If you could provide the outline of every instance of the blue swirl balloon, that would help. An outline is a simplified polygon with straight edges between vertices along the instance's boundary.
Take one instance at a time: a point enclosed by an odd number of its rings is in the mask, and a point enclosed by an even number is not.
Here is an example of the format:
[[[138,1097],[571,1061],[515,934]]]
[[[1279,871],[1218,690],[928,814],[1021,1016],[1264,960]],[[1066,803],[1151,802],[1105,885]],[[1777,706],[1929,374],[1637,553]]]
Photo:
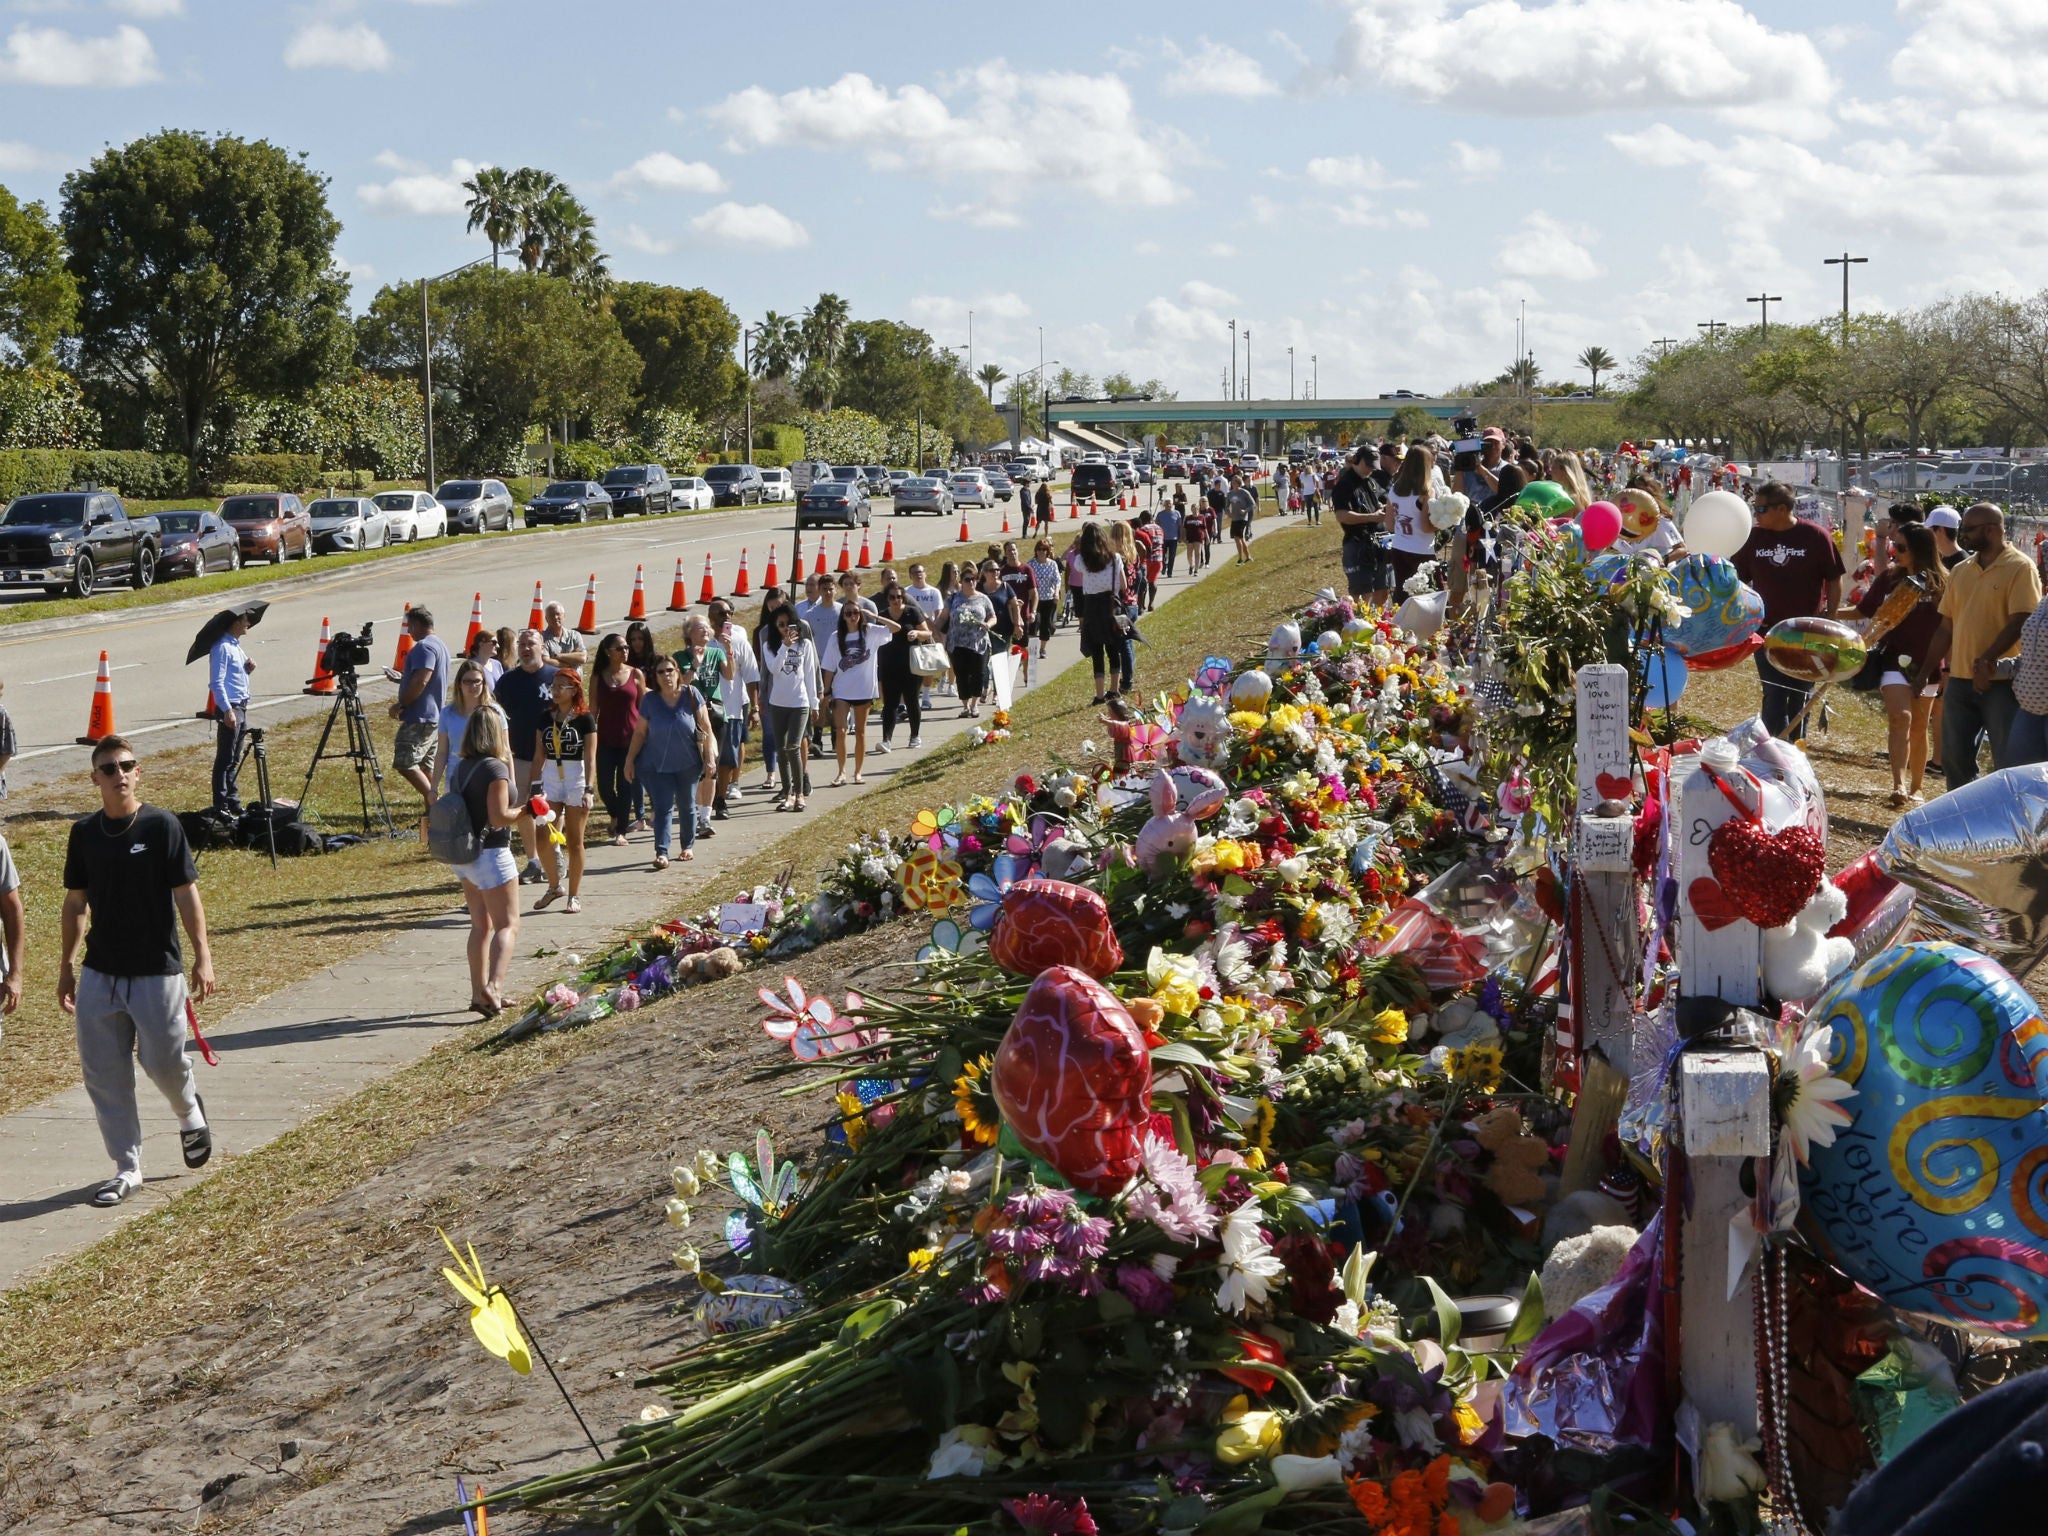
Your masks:
[[[1888,949],[1837,980],[1816,1002],[1811,1018],[1830,1029],[1830,1068],[1858,1091],[1844,1106],[1854,1117],[1829,1147],[1815,1147],[1800,1179],[1805,1220],[1837,1266],[1895,1306],[1945,1324],[2013,1337],[2048,1337],[2048,1094],[2048,1022],[2030,996],[1996,961],[1955,944],[1910,943]]]
[[[1695,553],[1670,570],[1668,582],[1689,614],[1682,622],[1667,631],[1667,639],[1687,656],[1703,654],[1743,642],[1761,626],[1763,607],[1760,595],[1741,581],[1731,562],[1718,556]]]

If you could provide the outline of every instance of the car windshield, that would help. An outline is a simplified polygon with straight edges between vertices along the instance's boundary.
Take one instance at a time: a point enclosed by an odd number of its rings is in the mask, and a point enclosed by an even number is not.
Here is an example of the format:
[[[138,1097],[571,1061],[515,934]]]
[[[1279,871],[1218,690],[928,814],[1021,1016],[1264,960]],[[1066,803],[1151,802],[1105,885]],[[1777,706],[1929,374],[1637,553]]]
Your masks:
[[[17,499],[0,518],[0,524],[15,526],[77,526],[82,524],[85,498],[70,496],[30,496]]]
[[[832,477],[837,480],[850,480],[861,475],[860,469],[855,466],[835,466],[832,470]]]
[[[715,482],[736,481],[745,478],[745,466],[737,465],[722,465],[707,468],[704,479]]]
[[[374,498],[377,505],[384,510],[408,511],[413,509],[413,493],[385,493]]]
[[[267,521],[280,516],[280,504],[277,498],[260,496],[230,497],[221,504],[220,516],[235,521],[251,520]]]
[[[548,485],[543,494],[547,499],[577,499],[585,494],[584,484],[576,482],[558,482]]]
[[[358,505],[354,500],[341,499],[327,500],[314,501],[309,508],[310,516],[315,519],[326,518],[344,518],[357,515]]]
[[[617,468],[607,472],[603,480],[604,485],[640,485],[646,482],[647,477],[644,469],[634,468]]]
[[[451,501],[467,501],[479,498],[483,493],[481,483],[473,482],[447,482],[440,486],[435,493],[436,499],[445,503]]]
[[[200,514],[193,512],[188,513],[161,513],[156,515],[160,529],[167,533],[197,533],[200,529]]]

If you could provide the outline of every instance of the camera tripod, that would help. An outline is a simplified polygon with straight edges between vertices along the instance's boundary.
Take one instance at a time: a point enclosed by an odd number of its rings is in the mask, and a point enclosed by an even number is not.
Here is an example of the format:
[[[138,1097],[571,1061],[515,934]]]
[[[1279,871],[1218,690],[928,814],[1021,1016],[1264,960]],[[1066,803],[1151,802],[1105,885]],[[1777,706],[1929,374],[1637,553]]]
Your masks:
[[[275,842],[275,808],[272,801],[269,769],[264,727],[245,727],[242,746],[234,767],[234,777],[238,780],[245,766],[253,757],[256,767],[258,790],[258,804],[264,814],[269,855],[273,868],[277,868],[277,852]]]
[[[363,834],[374,835],[370,803],[370,788],[374,782],[376,804],[385,835],[395,836],[397,831],[386,799],[382,770],[376,754],[354,674],[337,674],[337,693],[312,757],[299,800],[299,815],[304,819],[313,779],[322,760],[331,759],[353,762],[357,779]],[[336,720],[346,720],[347,748],[328,750]]]

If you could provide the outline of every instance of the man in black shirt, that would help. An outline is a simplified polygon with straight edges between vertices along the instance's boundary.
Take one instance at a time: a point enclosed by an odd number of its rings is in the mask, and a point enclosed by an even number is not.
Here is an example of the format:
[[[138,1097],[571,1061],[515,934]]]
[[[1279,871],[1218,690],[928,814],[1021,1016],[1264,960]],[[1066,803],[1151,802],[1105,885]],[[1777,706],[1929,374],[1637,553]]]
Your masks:
[[[195,1169],[210,1160],[212,1139],[185,1049],[187,991],[177,930],[181,919],[194,949],[190,988],[202,1001],[216,990],[195,864],[181,825],[173,815],[141,802],[135,749],[124,738],[108,735],[93,748],[91,762],[103,809],[71,826],[65,866],[58,1000],[65,1013],[74,1013],[83,1080],[117,1176],[94,1191],[94,1205],[117,1205],[141,1185],[142,1140],[133,1069],[136,1058],[178,1115],[184,1162]],[[85,947],[82,973],[74,970],[82,939]]]
[[[513,803],[525,808],[534,792],[532,765],[540,726],[552,707],[552,680],[557,669],[544,661],[544,637],[539,630],[525,629],[516,640],[516,662],[501,675],[493,693],[506,717],[513,770]],[[545,877],[536,856],[535,828],[531,816],[522,811],[518,829],[528,856],[520,877],[523,884],[539,883]]]
[[[1384,604],[1391,586],[1391,568],[1379,537],[1385,532],[1384,494],[1371,467],[1375,451],[1371,444],[1360,444],[1340,471],[1332,490],[1331,507],[1337,523],[1343,528],[1342,561],[1350,596]]]

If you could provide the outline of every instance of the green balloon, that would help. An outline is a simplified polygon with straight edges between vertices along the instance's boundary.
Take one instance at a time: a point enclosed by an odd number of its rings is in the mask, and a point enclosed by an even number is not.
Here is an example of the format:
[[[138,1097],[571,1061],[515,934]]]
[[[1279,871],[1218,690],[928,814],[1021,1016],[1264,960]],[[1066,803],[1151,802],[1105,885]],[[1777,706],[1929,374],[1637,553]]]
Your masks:
[[[1538,480],[1528,484],[1520,493],[1517,500],[1517,507],[1536,512],[1545,517],[1573,515],[1577,512],[1577,506],[1570,494],[1561,486],[1551,481]]]

